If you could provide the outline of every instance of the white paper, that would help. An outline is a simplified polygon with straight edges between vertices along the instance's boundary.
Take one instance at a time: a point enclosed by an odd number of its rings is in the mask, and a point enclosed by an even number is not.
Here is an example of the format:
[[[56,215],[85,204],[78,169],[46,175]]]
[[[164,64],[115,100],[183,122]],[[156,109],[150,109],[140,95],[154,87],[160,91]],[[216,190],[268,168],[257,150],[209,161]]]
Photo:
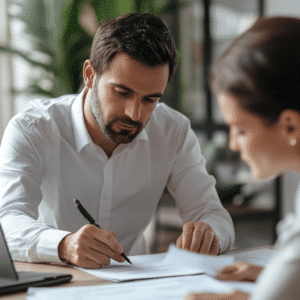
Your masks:
[[[82,300],[90,299],[97,300],[113,300],[117,299],[128,300],[182,300],[187,293],[192,292],[199,293],[203,292],[224,293],[230,292],[235,289],[239,289],[250,294],[255,287],[255,283],[243,282],[222,282],[205,275],[195,275],[191,276],[176,277],[137,281],[126,283],[122,283],[107,285],[80,287],[62,288],[29,288],[27,299],[32,300],[71,300],[75,299]],[[204,268],[208,268],[207,265],[215,260],[208,261],[210,257],[205,256],[206,260],[202,260],[201,255],[192,253],[175,248],[172,246],[167,254],[163,254],[140,256],[132,256],[129,258],[139,264],[141,260],[146,264],[162,264],[162,263],[179,265],[184,264],[191,265],[189,264],[198,265],[202,261]],[[266,263],[269,258],[274,252],[274,250],[266,249],[253,250],[242,253],[238,253],[234,255],[236,261],[240,261],[260,263]],[[225,255],[225,259],[209,266],[216,271],[218,265],[228,262],[234,258],[229,258]],[[119,264],[115,263],[113,265],[118,267]],[[224,255],[215,258],[222,258]]]
[[[93,286],[85,287],[61,288],[29,288],[27,300],[74,300],[72,299],[83,300],[89,299],[98,300],[117,300],[115,299],[130,300],[182,300],[190,291],[199,292],[207,292],[224,293],[232,291],[232,288],[225,283],[204,275],[192,276],[149,280],[126,283],[122,283],[110,285]]]
[[[251,250],[248,251],[234,254],[231,255],[234,257],[234,262],[244,262],[255,265],[266,266],[270,261],[273,256],[276,252],[276,250],[265,248],[261,249]]]
[[[229,256],[220,256],[218,257],[198,254],[183,250],[171,245],[168,252],[166,254],[131,256],[130,257],[132,264],[124,263],[111,262],[110,266],[99,269],[87,269],[77,268],[83,271],[101,278],[116,282],[125,281],[144,279],[160,278],[164,277],[200,274],[206,274],[214,276],[219,269],[226,265],[234,263],[233,257]]]

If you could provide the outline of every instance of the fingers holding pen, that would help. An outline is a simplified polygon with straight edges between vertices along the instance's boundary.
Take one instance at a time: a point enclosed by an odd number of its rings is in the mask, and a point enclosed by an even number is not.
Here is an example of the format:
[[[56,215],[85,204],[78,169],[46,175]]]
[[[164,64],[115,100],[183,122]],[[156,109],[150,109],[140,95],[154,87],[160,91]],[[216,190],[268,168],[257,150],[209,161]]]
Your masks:
[[[94,226],[93,230],[95,231],[95,240],[98,242],[100,242],[99,246],[101,247],[101,246],[108,250],[111,249],[114,253],[121,254],[122,254],[123,250],[122,246],[119,243],[114,232],[109,231],[100,229],[97,227],[95,228]],[[93,225],[86,225],[89,226],[93,227]]]
[[[103,265],[109,265],[110,261],[110,259],[112,259],[119,262],[124,262],[125,260],[120,254],[115,252],[109,247],[104,243],[97,240],[96,239],[95,243],[91,243],[90,248],[92,250],[94,250],[90,252],[93,253],[93,257],[97,257],[100,261],[103,254],[104,255],[108,258],[107,263],[103,263]]]
[[[100,229],[93,225],[85,225],[76,232],[66,236],[60,243],[58,247],[58,252],[60,260],[66,260],[71,263],[86,268],[99,268],[104,265],[109,265],[111,258],[119,262],[124,262],[124,258],[120,255],[123,251],[122,247],[117,241],[115,233]]]

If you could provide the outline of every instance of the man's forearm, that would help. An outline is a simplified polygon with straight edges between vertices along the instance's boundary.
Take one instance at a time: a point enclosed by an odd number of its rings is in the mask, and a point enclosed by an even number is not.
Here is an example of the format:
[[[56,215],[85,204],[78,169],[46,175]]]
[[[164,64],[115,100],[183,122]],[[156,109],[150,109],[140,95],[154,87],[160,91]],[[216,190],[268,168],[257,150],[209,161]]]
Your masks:
[[[39,222],[27,215],[21,212],[16,214],[15,210],[13,213],[7,213],[1,217],[1,222],[9,247],[13,260],[36,262],[51,262],[55,263],[60,262],[57,251],[57,247],[62,238],[71,232],[57,230]]]

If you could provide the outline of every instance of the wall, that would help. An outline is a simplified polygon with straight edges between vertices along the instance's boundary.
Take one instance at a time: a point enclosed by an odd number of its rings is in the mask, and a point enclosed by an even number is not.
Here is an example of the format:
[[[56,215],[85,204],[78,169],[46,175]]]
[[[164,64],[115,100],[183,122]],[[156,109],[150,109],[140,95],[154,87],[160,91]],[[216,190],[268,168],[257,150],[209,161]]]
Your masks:
[[[294,205],[294,200],[297,188],[299,183],[300,177],[299,173],[292,172],[288,172],[283,175],[283,181],[282,207],[283,217],[289,212],[293,211]],[[300,18],[300,0],[266,0],[266,15],[269,16],[281,15],[297,17]]]
[[[299,0],[265,0],[266,6],[266,15],[270,16],[273,15],[286,15],[291,16],[300,17],[300,4]]]

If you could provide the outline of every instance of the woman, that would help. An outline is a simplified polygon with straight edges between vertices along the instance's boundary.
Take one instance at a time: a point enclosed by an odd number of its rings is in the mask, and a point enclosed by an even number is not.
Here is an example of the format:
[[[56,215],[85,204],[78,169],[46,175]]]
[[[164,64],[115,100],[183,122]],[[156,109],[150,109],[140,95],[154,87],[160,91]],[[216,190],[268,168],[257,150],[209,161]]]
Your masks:
[[[294,170],[300,172],[300,20],[294,18],[278,17],[260,19],[249,29],[235,40],[219,59],[213,67],[211,81],[212,87],[217,96],[224,118],[230,129],[230,148],[234,151],[239,151],[243,160],[250,165],[252,175],[258,179],[265,179],[275,177],[288,170]],[[217,278],[223,280],[249,280],[254,281],[258,277],[257,286],[252,296],[237,290],[230,294],[198,294],[188,295],[186,299],[276,299],[280,300],[293,299],[300,299],[300,197],[296,201],[294,214],[289,216],[278,227],[279,238],[275,246],[279,250],[271,262],[263,271],[261,267],[241,263],[226,267],[219,273]]]

